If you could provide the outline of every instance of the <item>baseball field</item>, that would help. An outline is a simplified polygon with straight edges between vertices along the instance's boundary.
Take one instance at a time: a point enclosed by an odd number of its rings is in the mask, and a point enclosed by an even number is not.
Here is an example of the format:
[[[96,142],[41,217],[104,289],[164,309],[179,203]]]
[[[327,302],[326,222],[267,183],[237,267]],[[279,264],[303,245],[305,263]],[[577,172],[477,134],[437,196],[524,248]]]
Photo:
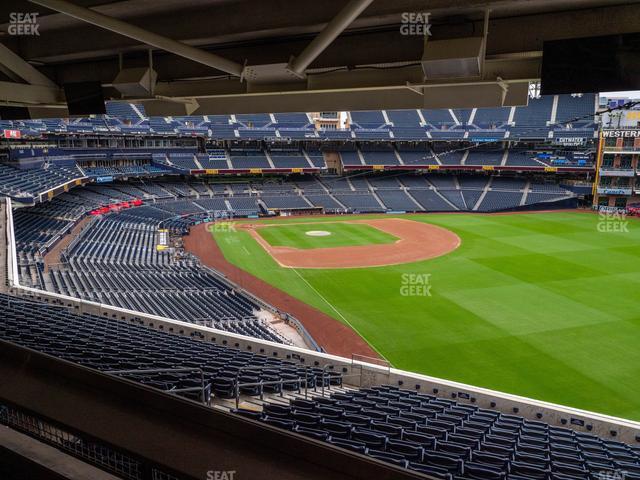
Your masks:
[[[601,218],[591,213],[559,212],[503,215],[441,214],[400,216],[403,221],[420,222],[454,233],[460,244],[428,260],[363,268],[298,268],[280,265],[270,253],[270,248],[300,249],[306,257],[331,247],[354,248],[368,243],[392,245],[395,239],[371,225],[352,223],[360,217],[287,218],[250,223],[270,226],[250,230],[243,228],[220,229],[213,234],[226,260],[356,330],[382,356],[398,368],[640,421],[640,222]],[[368,218],[394,218],[388,215]]]

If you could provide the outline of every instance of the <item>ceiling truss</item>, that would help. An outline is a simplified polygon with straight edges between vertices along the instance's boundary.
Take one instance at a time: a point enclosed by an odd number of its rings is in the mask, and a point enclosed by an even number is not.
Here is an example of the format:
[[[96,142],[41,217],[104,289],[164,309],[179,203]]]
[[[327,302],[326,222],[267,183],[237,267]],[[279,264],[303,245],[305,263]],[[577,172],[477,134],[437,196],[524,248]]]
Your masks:
[[[202,33],[202,24],[220,24],[221,37],[236,41],[219,42],[203,36],[186,39],[177,19],[171,24],[171,16],[182,15],[179,1],[171,11],[172,0],[150,7],[150,15],[129,13],[130,0],[109,2],[93,8],[90,0],[28,0],[41,11],[41,34],[40,38],[0,36],[0,102],[9,105],[25,105],[37,110],[39,116],[62,116],[66,111],[61,87],[65,82],[100,80],[107,98],[140,101],[151,115],[166,115],[414,108],[458,108],[525,104],[529,83],[540,78],[542,41],[637,31],[640,20],[640,3],[590,0],[516,0],[511,2],[467,0],[417,2],[410,0],[391,2],[351,0],[347,3],[326,0],[325,9],[336,7],[333,14],[321,13],[316,3],[301,1],[310,18],[292,10],[291,17],[298,25],[282,26],[283,16],[274,11],[273,18],[267,18],[269,0],[239,2],[207,0],[209,16],[191,15],[192,31]],[[480,75],[470,78],[426,78],[420,61],[430,41],[467,37],[483,37]],[[153,68],[158,80],[148,94],[125,99],[111,86],[122,68]],[[401,34],[407,13],[428,10],[431,37]],[[243,10],[249,3],[257,8],[253,17]],[[226,15],[222,25],[218,13]]]

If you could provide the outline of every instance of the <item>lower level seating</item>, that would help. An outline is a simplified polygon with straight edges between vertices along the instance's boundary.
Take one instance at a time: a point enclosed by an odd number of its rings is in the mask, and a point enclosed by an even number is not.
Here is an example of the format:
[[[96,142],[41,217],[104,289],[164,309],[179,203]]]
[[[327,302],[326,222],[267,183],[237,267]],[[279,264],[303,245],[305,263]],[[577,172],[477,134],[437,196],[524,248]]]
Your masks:
[[[411,190],[410,195],[427,211],[436,211],[441,212],[453,211],[457,210],[434,190]]]
[[[175,394],[201,401],[208,401],[212,393],[218,397],[229,398],[234,397],[236,384],[240,382],[298,379],[287,386],[264,387],[264,391],[277,392],[283,389],[300,390],[304,377],[311,387],[322,380],[322,369],[301,366],[297,363],[202,341],[178,334],[158,331],[146,327],[104,317],[74,314],[67,309],[21,299],[17,301],[9,296],[0,294],[0,339],[75,363],[104,372],[125,371],[117,375]],[[263,389],[242,389],[244,395],[259,395]],[[339,375],[331,377],[333,384],[341,383]],[[161,370],[155,373],[136,372],[136,370]]]
[[[503,210],[518,207],[523,196],[523,192],[510,192],[488,191],[482,200],[477,211],[488,212]]]
[[[265,404],[261,413],[236,409],[236,413],[325,442],[440,479],[451,480],[593,480],[601,478],[621,478],[640,479],[640,449],[620,442],[604,440],[595,436],[500,412],[389,385],[381,385],[333,395],[329,398],[293,399],[287,404]],[[625,472],[623,477],[617,477],[621,471]]]
[[[148,217],[139,219],[126,215],[95,221],[84,229],[74,243],[63,253],[62,262],[42,273],[42,288],[61,294],[122,308],[200,324],[280,343],[288,343],[283,337],[255,315],[261,308],[244,293],[234,288],[221,277],[217,277],[194,261],[190,262],[176,260],[168,251],[157,251],[157,230],[154,224],[148,224]]]
[[[386,209],[378,203],[374,196],[368,193],[336,193],[334,196],[337,200],[348,208],[355,212],[374,212],[383,211]]]
[[[379,190],[377,193],[378,196],[388,209],[394,211],[405,211],[409,212],[416,211],[421,211],[424,209],[409,197],[404,191],[396,190]]]
[[[306,194],[305,197],[315,206],[324,208],[325,212],[330,212],[337,211],[342,209],[342,207],[331,195],[322,193],[315,194]]]

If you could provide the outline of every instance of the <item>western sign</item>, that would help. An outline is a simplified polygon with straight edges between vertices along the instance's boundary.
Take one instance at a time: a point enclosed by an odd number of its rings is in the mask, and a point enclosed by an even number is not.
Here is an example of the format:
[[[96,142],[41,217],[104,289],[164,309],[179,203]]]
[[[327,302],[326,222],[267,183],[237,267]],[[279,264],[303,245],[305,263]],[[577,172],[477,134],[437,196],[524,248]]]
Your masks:
[[[604,138],[620,138],[627,137],[636,138],[640,138],[640,130],[603,130],[602,134]]]

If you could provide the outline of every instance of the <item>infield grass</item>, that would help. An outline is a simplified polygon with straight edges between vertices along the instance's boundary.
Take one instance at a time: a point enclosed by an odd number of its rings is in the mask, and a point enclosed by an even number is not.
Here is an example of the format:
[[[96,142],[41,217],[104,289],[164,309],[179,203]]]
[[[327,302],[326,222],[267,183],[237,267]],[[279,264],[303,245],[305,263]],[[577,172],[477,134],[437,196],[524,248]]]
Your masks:
[[[561,212],[509,215],[440,214],[401,216],[405,218],[446,227],[460,236],[463,244],[452,253],[430,260],[395,266],[357,269],[282,269],[245,231],[214,234],[227,260],[356,329],[368,342],[398,368],[640,421],[640,221],[630,220],[627,233],[598,232],[599,216],[586,213]],[[430,275],[431,296],[402,296],[403,274]],[[310,219],[286,219],[287,226]]]
[[[256,229],[259,235],[272,246],[294,247],[300,249],[308,249],[366,245],[392,243],[398,240],[396,237],[366,224],[361,224],[341,222],[330,222],[332,223],[276,225]],[[306,233],[313,230],[328,232],[328,236],[311,236]]]

